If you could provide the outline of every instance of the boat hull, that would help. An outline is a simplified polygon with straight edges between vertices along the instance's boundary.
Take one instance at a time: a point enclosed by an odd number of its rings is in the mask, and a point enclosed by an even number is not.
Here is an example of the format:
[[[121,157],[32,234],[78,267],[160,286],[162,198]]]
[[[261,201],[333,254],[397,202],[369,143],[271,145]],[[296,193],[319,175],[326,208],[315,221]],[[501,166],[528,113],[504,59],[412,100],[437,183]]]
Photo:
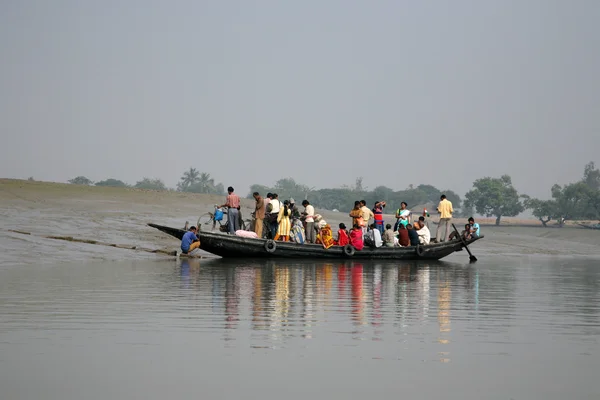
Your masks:
[[[464,246],[462,242],[458,240],[422,246],[421,255],[417,253],[417,247],[386,247],[374,248],[366,247],[360,251],[355,251],[353,255],[346,255],[341,246],[334,246],[326,250],[319,244],[298,244],[291,242],[276,242],[276,249],[270,253],[266,247],[267,239],[254,239],[225,234],[199,231],[197,234],[200,240],[200,249],[223,258],[250,258],[281,259],[285,258],[294,259],[325,259],[370,260],[438,260],[455,252],[462,250]],[[154,224],[148,225],[181,240],[185,231],[180,229]],[[482,237],[466,241],[469,245]]]

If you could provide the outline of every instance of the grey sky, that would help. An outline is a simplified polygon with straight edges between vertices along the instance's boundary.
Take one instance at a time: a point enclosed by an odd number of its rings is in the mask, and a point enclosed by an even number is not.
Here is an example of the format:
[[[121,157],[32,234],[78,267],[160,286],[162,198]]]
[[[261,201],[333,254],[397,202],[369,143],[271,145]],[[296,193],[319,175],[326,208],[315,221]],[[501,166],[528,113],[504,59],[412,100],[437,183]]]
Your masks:
[[[0,176],[64,181],[78,174],[97,180],[113,177],[132,183],[144,176],[161,178],[171,187],[191,165],[245,194],[250,183],[270,184],[287,175],[315,187],[339,187],[362,175],[369,188],[382,184],[400,190],[412,184],[427,183],[464,194],[475,178],[509,173],[520,191],[547,198],[551,184],[579,180],[587,161],[599,163],[600,133],[600,27],[600,1],[339,1],[59,1],[0,1]]]

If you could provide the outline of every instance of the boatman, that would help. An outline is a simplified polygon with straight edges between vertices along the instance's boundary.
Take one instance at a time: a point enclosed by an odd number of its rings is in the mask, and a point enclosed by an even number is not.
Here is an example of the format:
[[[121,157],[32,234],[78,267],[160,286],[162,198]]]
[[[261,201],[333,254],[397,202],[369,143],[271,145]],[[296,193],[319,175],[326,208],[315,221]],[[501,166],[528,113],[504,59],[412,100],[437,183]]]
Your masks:
[[[239,196],[234,193],[234,188],[230,186],[227,190],[228,194],[226,198],[226,203],[220,206],[219,208],[228,207],[228,230],[229,234],[235,234],[236,231],[240,229],[239,218],[240,200]]]
[[[447,199],[445,194],[442,194],[437,209],[440,215],[440,218],[436,234],[436,238],[437,242],[443,242],[449,239],[453,210],[452,203]]]
[[[195,226],[191,226],[188,232],[183,235],[181,245],[181,249],[183,254],[189,254],[194,250],[200,247],[200,241],[196,234],[197,230]]]

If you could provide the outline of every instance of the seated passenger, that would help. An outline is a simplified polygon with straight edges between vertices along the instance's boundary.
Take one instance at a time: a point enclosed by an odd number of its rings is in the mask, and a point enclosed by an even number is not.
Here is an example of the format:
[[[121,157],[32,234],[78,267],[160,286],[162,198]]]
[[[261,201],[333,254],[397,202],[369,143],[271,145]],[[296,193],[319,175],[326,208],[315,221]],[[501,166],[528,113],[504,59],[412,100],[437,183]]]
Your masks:
[[[463,238],[463,239],[468,240],[472,238],[471,227],[471,225],[466,223],[465,228],[462,232],[461,235]]]
[[[416,246],[420,244],[419,240],[419,236],[417,232],[410,223],[406,227],[410,241],[410,246]]]
[[[400,246],[405,247],[410,245],[409,233],[408,232],[407,228],[402,224],[400,224],[398,232],[398,241]]]
[[[349,244],[349,239],[345,224],[344,223],[340,223],[339,225],[338,236],[336,243],[338,246],[344,246],[348,244]]]
[[[335,242],[333,238],[332,232],[329,224],[326,224],[325,226],[320,229],[318,235],[318,239],[321,243],[325,249],[327,249],[333,246]]]
[[[181,250],[183,254],[188,254],[194,250],[200,247],[200,241],[196,234],[197,231],[195,226],[191,226],[189,231],[184,234],[182,238],[181,245]]]
[[[476,224],[473,217],[469,217],[468,221],[470,225],[471,238],[478,238],[480,235],[480,226],[477,222]]]
[[[353,228],[350,232],[349,238],[350,242],[351,245],[357,250],[362,250],[364,246],[362,228],[360,228],[358,224],[354,224]]]
[[[394,247],[395,239],[395,237],[391,224],[386,224],[386,229],[383,234],[383,239],[382,237],[383,242],[386,247]]]
[[[376,248],[382,247],[383,243],[381,235],[381,234],[379,230],[376,226],[376,224],[371,224],[370,227],[369,232],[368,230],[367,235],[372,246]]]
[[[419,241],[421,245],[422,244],[426,245],[430,243],[431,237],[430,231],[427,226],[419,221],[420,222],[415,222],[415,228],[419,237]]]

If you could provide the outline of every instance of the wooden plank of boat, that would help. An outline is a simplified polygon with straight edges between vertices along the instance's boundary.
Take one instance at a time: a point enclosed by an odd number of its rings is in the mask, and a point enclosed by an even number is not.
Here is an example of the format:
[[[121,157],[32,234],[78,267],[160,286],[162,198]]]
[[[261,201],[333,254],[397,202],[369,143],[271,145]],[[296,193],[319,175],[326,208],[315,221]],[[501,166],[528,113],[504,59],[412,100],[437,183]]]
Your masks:
[[[201,243],[200,248],[205,251],[224,258],[270,258],[321,259],[371,259],[404,260],[438,260],[464,248],[463,242],[456,240],[415,247],[386,247],[374,248],[366,247],[360,251],[345,252],[344,247],[336,246],[326,250],[319,244],[298,244],[291,242],[275,242],[265,239],[246,238],[229,234],[199,231],[197,234]],[[180,240],[186,232],[184,230],[155,224],[147,224]],[[484,236],[466,241],[467,245],[473,243]]]

